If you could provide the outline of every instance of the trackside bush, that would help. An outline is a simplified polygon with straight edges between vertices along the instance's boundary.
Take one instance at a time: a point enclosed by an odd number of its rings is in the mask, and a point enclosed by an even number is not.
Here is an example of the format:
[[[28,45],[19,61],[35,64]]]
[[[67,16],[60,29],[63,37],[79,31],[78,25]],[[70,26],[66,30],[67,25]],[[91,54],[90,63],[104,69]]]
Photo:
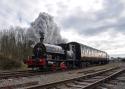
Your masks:
[[[21,62],[19,61],[15,61],[17,60],[12,59],[2,56],[0,56],[0,69],[4,70],[17,69],[21,67]]]

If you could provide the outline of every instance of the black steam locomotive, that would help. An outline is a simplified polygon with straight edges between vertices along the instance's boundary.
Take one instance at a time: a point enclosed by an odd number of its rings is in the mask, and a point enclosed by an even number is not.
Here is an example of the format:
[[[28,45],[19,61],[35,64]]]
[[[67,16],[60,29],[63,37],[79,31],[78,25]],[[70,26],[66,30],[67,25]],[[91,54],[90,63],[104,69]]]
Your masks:
[[[107,64],[109,61],[109,56],[106,52],[98,50],[94,48],[90,47],[86,45],[81,44],[76,42],[72,42],[61,44],[54,45],[48,44],[44,44],[43,42],[39,42],[41,43],[38,43],[34,46],[33,51],[34,56],[33,54],[33,56],[28,58],[25,63],[27,64],[29,68],[33,68],[46,69],[55,68],[59,68],[61,63],[65,64],[65,67],[69,69],[72,68],[80,68],[84,67],[88,65],[97,64]]]

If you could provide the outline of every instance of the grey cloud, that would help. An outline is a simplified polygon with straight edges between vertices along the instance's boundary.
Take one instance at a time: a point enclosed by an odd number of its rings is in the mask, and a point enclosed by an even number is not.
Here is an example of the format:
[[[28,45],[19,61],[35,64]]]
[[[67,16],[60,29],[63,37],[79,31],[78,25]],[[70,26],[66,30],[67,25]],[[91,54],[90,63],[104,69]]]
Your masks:
[[[104,9],[100,11],[94,13],[90,13],[87,15],[79,8],[76,9],[75,13],[71,13],[68,17],[64,17],[66,18],[62,20],[62,24],[64,28],[64,30],[67,29],[72,28],[76,29],[79,33],[79,34],[89,36],[100,34],[100,33],[108,31],[111,28],[113,28],[115,32],[121,32],[121,33],[125,31],[121,29],[124,29],[125,27],[125,20],[124,22],[125,17],[120,18],[121,13],[123,12],[125,8],[124,9],[124,4],[119,0],[120,1],[116,0],[104,0]],[[116,19],[117,21],[115,22],[111,22],[107,21],[110,19],[111,20]]]
[[[124,9],[124,4],[119,0],[104,0],[104,5],[103,3],[104,7],[104,10],[97,13],[96,15],[98,20],[103,20],[109,18],[118,17],[122,12],[125,8]]]
[[[28,25],[31,21],[33,19],[29,19],[32,18],[31,13],[32,9],[31,6],[36,3],[32,1],[31,3],[29,0],[23,1],[25,0],[17,0],[19,1],[15,0],[10,0],[12,1],[5,0],[1,0],[0,7],[0,21],[1,19],[0,24],[0,28],[12,25],[15,26],[19,25],[22,26],[25,24],[26,24]]]

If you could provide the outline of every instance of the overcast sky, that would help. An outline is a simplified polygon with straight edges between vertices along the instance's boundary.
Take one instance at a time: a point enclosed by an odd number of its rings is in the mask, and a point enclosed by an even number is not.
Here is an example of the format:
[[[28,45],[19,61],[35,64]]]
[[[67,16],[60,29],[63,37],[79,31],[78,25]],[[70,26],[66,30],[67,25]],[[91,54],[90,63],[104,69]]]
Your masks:
[[[15,26],[28,27],[32,21],[34,21],[38,16],[40,12],[46,12],[53,16],[55,21],[61,29],[61,33],[62,37],[68,39],[68,41],[76,41],[93,47],[107,52],[112,56],[125,56],[125,1],[123,0],[0,0],[0,29],[7,28],[12,25],[13,26]]]

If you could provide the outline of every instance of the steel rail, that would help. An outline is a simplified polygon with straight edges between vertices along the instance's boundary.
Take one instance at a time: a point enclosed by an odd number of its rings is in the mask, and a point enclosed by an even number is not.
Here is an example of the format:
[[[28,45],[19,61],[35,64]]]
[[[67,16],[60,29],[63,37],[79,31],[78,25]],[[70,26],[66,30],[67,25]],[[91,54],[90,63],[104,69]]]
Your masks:
[[[61,70],[55,71],[49,71],[45,72],[37,71],[28,70],[24,71],[12,71],[8,72],[10,71],[6,72],[1,72],[0,75],[0,79],[4,79],[13,78],[22,77],[26,77],[38,75],[50,74],[57,73],[66,72],[71,71],[80,70],[82,69],[68,69],[70,70],[62,71]],[[88,73],[94,71],[92,72],[96,72],[94,70],[91,70],[87,71],[83,71],[84,73]],[[86,67],[89,68],[91,67]]]
[[[47,89],[47,88],[51,89],[51,87],[55,87],[59,85],[62,84],[70,83],[71,82],[76,81],[83,78],[89,78],[94,77],[101,74],[105,73],[109,71],[118,69],[118,67],[113,67],[115,68],[111,68],[104,70],[99,71],[92,73],[87,74],[76,78],[68,79],[64,81],[58,81],[56,82],[55,80],[55,82],[44,85],[37,85],[29,87],[26,88],[28,89]],[[71,89],[73,88],[68,88]],[[89,86],[88,85],[88,87],[89,87]],[[55,89],[56,89],[57,88],[55,88]],[[82,89],[82,88],[81,87],[81,89]],[[83,87],[83,89],[84,89],[84,88]]]

